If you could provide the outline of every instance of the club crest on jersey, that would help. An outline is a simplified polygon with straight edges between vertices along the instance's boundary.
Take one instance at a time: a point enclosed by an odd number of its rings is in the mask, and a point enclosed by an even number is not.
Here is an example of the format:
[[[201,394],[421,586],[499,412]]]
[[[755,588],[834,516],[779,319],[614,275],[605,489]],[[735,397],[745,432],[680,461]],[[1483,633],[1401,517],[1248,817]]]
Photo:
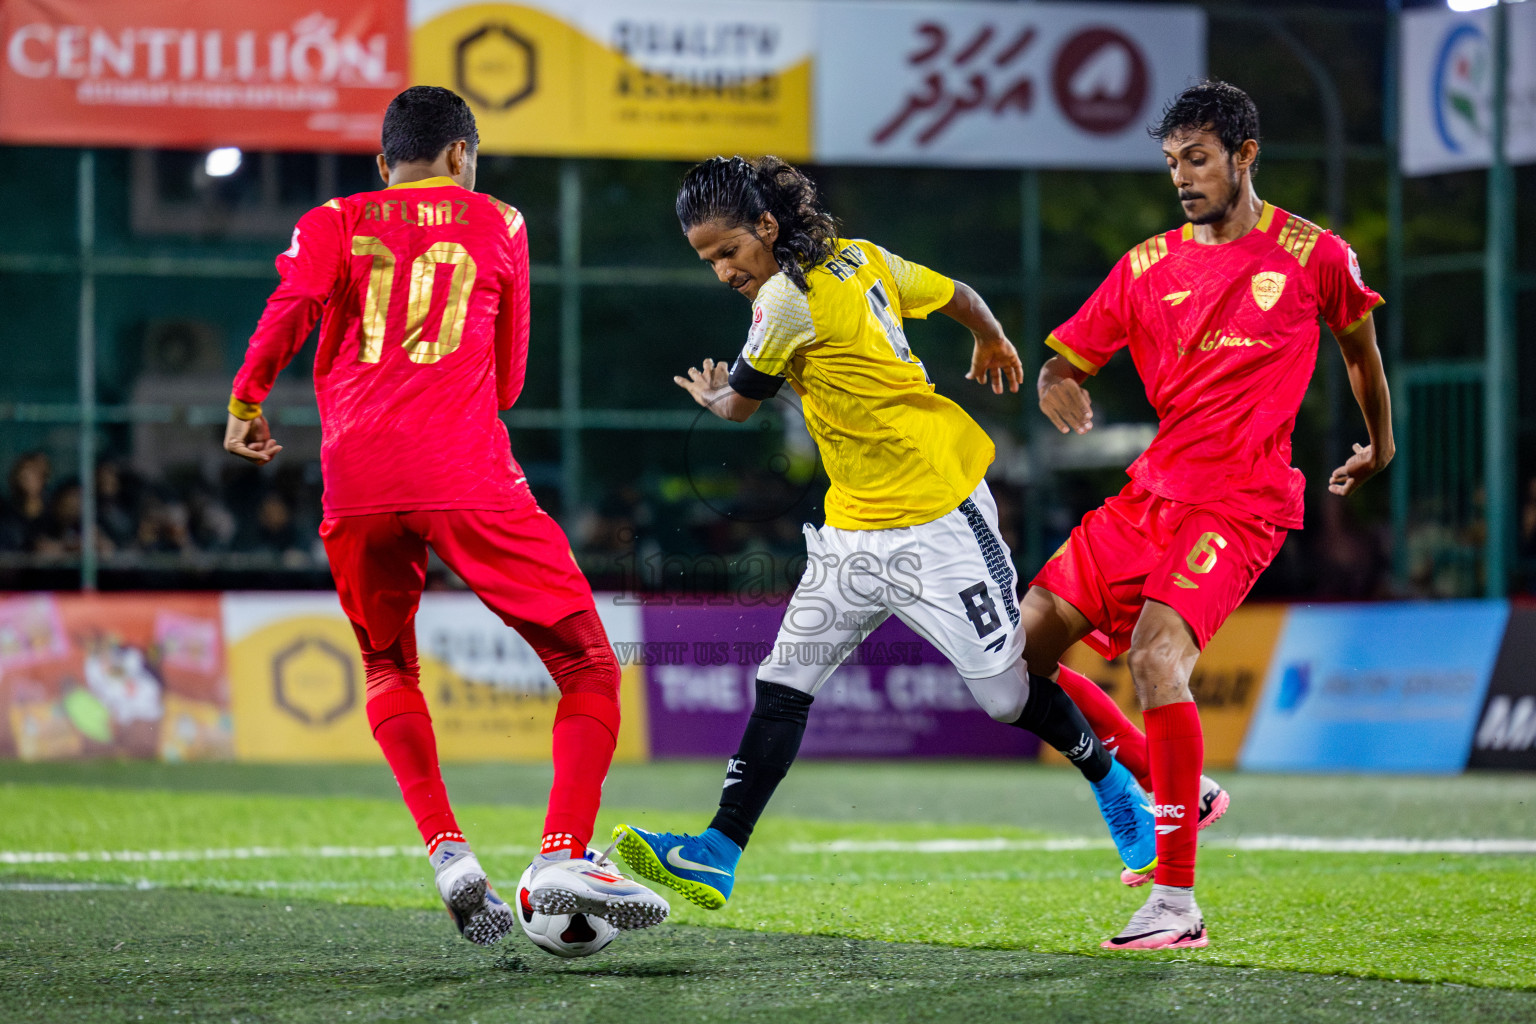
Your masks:
[[[1264,271],[1253,275],[1251,282],[1251,289],[1254,300],[1260,309],[1267,312],[1277,304],[1282,295],[1286,282],[1286,275],[1280,272]]]

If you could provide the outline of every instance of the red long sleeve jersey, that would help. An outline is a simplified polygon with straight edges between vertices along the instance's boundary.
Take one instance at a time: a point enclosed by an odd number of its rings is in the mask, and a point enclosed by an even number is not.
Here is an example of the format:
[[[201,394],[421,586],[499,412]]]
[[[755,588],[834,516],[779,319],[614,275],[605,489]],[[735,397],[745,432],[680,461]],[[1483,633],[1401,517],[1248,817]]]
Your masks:
[[[275,260],[283,281],[269,299],[234,383],[233,398],[259,405],[323,312],[313,380],[321,419],[325,514],[330,517],[389,511],[464,508],[505,511],[533,502],[497,410],[512,407],[524,385],[529,325],[528,250],[523,218],[517,209],[439,177],[332,200],[301,217],[289,248]]]
[[[1354,251],[1339,237],[1266,202],[1256,227],[1240,238],[1218,246],[1196,243],[1191,225],[1155,236],[1128,252],[1084,306],[1046,340],[1048,344],[1085,372],[1095,374],[1119,348],[1127,346],[1160,422],[1154,442],[1127,470],[1135,481],[1155,494],[1184,503],[1223,502],[1281,527],[1300,528],[1303,516],[1303,477],[1291,464],[1291,434],[1318,355],[1318,316],[1340,337],[1356,330],[1383,299],[1364,283]]]

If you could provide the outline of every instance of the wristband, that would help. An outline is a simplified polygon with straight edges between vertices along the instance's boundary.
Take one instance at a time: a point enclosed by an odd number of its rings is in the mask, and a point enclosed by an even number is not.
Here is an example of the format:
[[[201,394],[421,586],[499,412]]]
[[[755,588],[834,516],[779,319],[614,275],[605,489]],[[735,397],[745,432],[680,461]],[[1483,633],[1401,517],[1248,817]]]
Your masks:
[[[248,421],[260,417],[262,413],[262,406],[258,403],[250,403],[239,399],[232,394],[228,404],[229,413],[239,419]]]

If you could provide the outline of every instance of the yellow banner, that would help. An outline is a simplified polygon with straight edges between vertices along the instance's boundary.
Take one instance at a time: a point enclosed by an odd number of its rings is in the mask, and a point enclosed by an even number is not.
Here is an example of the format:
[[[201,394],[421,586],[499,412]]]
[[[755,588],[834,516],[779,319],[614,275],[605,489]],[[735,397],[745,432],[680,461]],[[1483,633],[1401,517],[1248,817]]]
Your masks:
[[[1239,608],[1225,623],[1202,653],[1191,679],[1191,689],[1198,707],[1204,734],[1206,768],[1235,767],[1286,613],[1285,606],[1259,606]],[[1064,664],[1087,676],[1106,690],[1139,728],[1144,723],[1125,656],[1108,662],[1085,645],[1077,643],[1063,659]],[[1065,759],[1055,751],[1043,746],[1040,760],[1065,765]]]
[[[412,82],[449,87],[465,97],[476,114],[483,152],[692,159],[721,154],[776,154],[791,160],[806,159],[811,153],[811,75],[814,13],[807,3],[756,4],[686,0],[615,3],[599,0],[550,0],[525,4],[465,3],[460,0],[411,0]]]
[[[225,597],[225,621],[234,630],[229,635],[231,704],[235,726],[235,754],[239,760],[272,762],[373,761],[380,757],[366,720],[364,671],[353,632],[333,595],[229,595]],[[558,690],[526,643],[469,595],[427,594],[417,618],[421,686],[429,704],[441,761],[548,761]],[[623,722],[615,759],[637,761],[647,758],[647,727],[642,667],[624,666],[620,688]],[[602,618],[619,640],[638,640],[638,617],[629,609],[605,609]]]

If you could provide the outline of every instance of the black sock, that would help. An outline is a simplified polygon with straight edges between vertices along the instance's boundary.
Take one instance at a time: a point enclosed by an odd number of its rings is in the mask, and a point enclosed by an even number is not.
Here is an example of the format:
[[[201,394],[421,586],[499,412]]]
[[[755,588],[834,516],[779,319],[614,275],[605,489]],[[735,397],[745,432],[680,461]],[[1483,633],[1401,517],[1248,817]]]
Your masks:
[[[1030,691],[1023,712],[1014,725],[1032,732],[1069,759],[1090,783],[1101,781],[1111,770],[1113,759],[1092,730],[1083,714],[1056,682],[1046,677],[1029,674]]]
[[[730,761],[718,811],[710,825],[744,849],[761,814],[798,753],[813,699],[811,695],[791,687],[758,679],[756,685],[756,702],[734,758]]]

